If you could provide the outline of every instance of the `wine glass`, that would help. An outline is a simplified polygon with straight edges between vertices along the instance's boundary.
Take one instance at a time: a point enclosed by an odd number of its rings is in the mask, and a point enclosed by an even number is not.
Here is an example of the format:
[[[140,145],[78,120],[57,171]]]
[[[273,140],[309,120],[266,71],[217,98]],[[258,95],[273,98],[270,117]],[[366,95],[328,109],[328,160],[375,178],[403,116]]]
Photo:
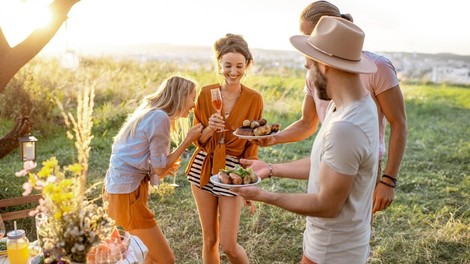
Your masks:
[[[179,187],[178,183],[177,185],[176,183],[176,179],[177,173],[176,171],[173,175],[172,173],[173,181],[171,184],[168,185],[175,187]],[[175,163],[175,165],[178,165],[179,167],[180,163],[180,159],[178,159]]]
[[[222,99],[221,92],[219,88],[214,88],[216,89],[211,89],[211,93],[212,103],[213,106],[219,114],[221,114],[222,106]],[[227,131],[226,129],[219,129],[218,132],[222,132]]]
[[[42,226],[46,223],[47,219],[47,215],[43,213],[37,213],[35,217],[35,224],[37,237],[37,241],[34,246],[33,248],[38,254],[42,253],[42,240],[40,234],[40,230]]]
[[[5,226],[2,218],[0,214],[0,238],[1,240],[4,236],[6,232]]]

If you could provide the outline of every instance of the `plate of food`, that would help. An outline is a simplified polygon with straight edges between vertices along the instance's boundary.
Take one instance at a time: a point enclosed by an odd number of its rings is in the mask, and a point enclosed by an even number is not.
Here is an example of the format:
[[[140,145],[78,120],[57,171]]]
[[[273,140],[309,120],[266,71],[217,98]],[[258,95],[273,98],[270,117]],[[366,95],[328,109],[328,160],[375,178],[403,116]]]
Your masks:
[[[0,256],[4,256],[7,255],[7,248],[6,244],[7,242],[7,238],[5,237],[1,239],[0,240]]]
[[[236,136],[242,139],[261,139],[271,137],[277,134],[280,130],[280,124],[276,123],[268,124],[265,118],[260,120],[244,120],[242,126],[236,129],[233,133]]]
[[[237,133],[237,131],[234,131],[233,134],[238,137],[242,139],[252,140],[255,139],[262,139],[271,137],[275,136],[275,135],[280,132],[271,132],[270,134],[259,136],[245,135]]]
[[[251,168],[246,169],[238,165],[231,169],[226,168],[219,171],[219,173],[210,177],[210,181],[215,185],[224,187],[228,188],[235,187],[244,187],[256,185],[261,182],[261,178],[256,175]]]

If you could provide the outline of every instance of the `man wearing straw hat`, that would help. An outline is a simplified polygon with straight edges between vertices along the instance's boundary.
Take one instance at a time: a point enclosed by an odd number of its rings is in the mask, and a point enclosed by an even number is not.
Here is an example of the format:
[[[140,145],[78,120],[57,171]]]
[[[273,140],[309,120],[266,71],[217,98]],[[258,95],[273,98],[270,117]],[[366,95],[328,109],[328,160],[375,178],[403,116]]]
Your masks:
[[[315,263],[365,263],[369,253],[370,227],[372,198],[378,166],[379,136],[376,105],[370,95],[362,86],[359,74],[370,74],[376,71],[376,65],[361,53],[365,34],[357,25],[338,17],[324,16],[320,20],[310,36],[306,35],[293,36],[290,40],[293,46],[305,56],[315,75],[315,84],[319,97],[324,100],[331,100],[323,124],[314,141],[310,158],[279,164],[274,167],[261,161],[246,161],[262,179],[273,176],[296,179],[308,179],[308,193],[279,193],[269,192],[257,187],[232,188],[232,190],[249,200],[255,200],[274,205],[295,213],[307,216],[304,234],[302,263],[308,264]]]

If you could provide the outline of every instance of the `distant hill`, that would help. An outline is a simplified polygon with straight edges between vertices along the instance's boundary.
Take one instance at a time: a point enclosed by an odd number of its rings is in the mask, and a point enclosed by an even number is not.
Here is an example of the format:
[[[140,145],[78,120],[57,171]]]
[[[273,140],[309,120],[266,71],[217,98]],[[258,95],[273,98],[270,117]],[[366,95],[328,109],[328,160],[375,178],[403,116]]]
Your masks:
[[[390,59],[394,65],[401,80],[410,81],[454,82],[455,83],[470,84],[470,56],[465,56],[447,53],[432,54],[420,53],[398,52],[375,52]],[[94,48],[81,51],[77,51],[81,54],[96,56],[107,56],[119,59],[133,59],[144,62],[153,60],[168,61],[184,64],[196,64],[211,67],[212,63],[212,52],[211,47],[195,46],[187,46],[167,44],[149,44],[145,45],[136,45]],[[302,68],[304,63],[304,59],[302,55],[294,50],[275,50],[253,49],[252,50],[255,61],[255,65],[263,65],[263,67],[275,67]]]
[[[423,82],[447,83],[470,85],[470,56],[465,56],[447,53],[432,54],[418,53],[394,52],[383,52],[382,54],[391,60],[397,71],[399,78],[404,81]]]
[[[85,55],[100,56],[110,56],[116,58],[134,59],[143,60],[157,60],[181,62],[193,62],[212,63],[212,47],[196,46],[189,46],[166,44],[147,44],[145,45],[131,45],[125,46],[103,47],[88,48],[85,50],[79,50],[78,52]],[[300,63],[299,67],[302,67],[303,63],[303,58],[297,51],[277,50],[252,49],[253,54],[256,62],[261,62],[277,60],[286,62],[291,60],[295,62]],[[290,65],[294,67],[296,65]]]

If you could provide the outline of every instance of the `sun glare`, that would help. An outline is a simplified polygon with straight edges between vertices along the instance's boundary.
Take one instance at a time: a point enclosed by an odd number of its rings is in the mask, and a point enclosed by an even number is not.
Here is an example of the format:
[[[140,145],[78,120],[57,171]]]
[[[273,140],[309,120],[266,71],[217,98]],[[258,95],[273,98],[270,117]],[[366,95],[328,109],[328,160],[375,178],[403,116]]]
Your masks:
[[[13,46],[20,42],[30,34],[35,29],[47,26],[51,21],[52,15],[47,3],[43,1],[28,1],[8,0],[6,1],[1,1],[0,6],[0,25],[10,45]]]

